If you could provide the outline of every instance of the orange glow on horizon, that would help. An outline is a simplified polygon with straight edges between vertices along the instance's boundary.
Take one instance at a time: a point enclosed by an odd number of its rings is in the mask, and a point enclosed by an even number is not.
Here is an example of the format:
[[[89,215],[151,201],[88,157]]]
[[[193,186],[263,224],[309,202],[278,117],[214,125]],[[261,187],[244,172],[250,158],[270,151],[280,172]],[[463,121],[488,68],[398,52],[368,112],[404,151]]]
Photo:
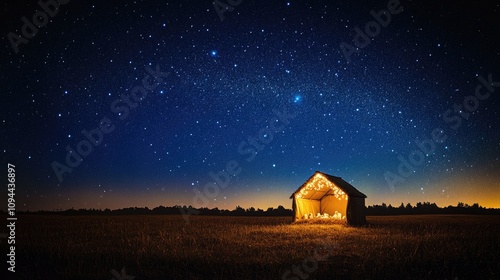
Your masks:
[[[401,203],[414,205],[418,202],[427,202],[436,203],[439,207],[456,206],[459,201],[471,205],[475,203],[487,208],[500,208],[500,178],[478,176],[463,173],[443,179],[436,179],[431,186],[421,188],[425,183],[416,183],[398,188],[392,193],[387,186],[378,186],[379,190],[368,182],[359,183],[354,186],[367,195],[366,206],[385,203],[397,208]],[[18,209],[31,211],[44,210],[68,209],[72,208],[79,209],[83,208],[90,209],[115,209],[133,207],[145,207],[152,208],[160,206],[193,205],[193,199],[194,195],[191,188],[179,187],[162,190],[148,189],[128,191],[118,187],[109,187],[113,191],[98,189],[74,190],[60,193],[55,191],[39,197],[20,197]],[[232,210],[239,206],[245,209],[252,207],[265,210],[270,207],[276,208],[280,205],[292,209],[292,201],[289,197],[301,183],[276,181],[274,182],[255,182],[251,185],[262,186],[257,190],[253,188],[244,188],[237,186],[221,190],[215,198],[211,199],[207,207]],[[126,186],[128,190],[133,189],[133,186]],[[321,179],[315,176],[315,182]]]

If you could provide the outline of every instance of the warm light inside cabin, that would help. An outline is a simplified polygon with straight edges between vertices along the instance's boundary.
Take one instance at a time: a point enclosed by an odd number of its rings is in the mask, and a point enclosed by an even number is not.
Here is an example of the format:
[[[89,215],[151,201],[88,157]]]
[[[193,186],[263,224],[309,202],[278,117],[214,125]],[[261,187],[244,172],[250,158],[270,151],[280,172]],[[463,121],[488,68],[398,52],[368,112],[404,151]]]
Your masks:
[[[338,200],[345,199],[347,200],[347,195],[340,189],[322,175],[318,173],[308,182],[307,182],[306,186],[299,191],[296,195],[296,198],[303,198],[307,196],[314,191],[322,191],[326,192],[329,188],[333,191],[332,195],[334,195]]]
[[[346,193],[329,180],[317,172],[295,195],[297,206],[297,219],[312,219],[316,218],[345,219],[347,203],[348,197]]]

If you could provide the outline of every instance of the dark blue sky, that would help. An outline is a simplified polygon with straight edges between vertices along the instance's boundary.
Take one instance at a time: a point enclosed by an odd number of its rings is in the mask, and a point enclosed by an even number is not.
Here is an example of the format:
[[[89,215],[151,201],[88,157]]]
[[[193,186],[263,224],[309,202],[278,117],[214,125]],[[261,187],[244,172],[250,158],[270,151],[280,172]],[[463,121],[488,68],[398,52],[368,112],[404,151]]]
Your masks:
[[[23,36],[23,16],[32,22],[33,14],[42,8],[34,1],[7,1],[2,8],[2,113],[1,120],[3,161],[16,165],[17,175],[16,193],[22,209],[93,208],[171,205],[192,205],[224,208],[290,206],[289,195],[316,170],[342,177],[368,195],[368,204],[431,201],[443,206],[461,201],[499,207],[500,151],[499,110],[500,75],[499,4],[446,1],[438,3],[379,1],[244,1],[220,17],[211,1],[125,1],[119,4],[111,1],[70,1],[59,9],[35,35],[18,44],[16,53],[10,33]],[[215,181],[209,172],[220,175],[230,162],[238,174],[230,175],[227,186],[216,185],[217,193],[208,196],[202,189]],[[71,167],[66,160],[68,144],[83,160]],[[196,194],[205,196],[209,202],[196,205]],[[346,57],[341,44],[354,52]],[[95,143],[91,144],[83,131],[89,132]]]

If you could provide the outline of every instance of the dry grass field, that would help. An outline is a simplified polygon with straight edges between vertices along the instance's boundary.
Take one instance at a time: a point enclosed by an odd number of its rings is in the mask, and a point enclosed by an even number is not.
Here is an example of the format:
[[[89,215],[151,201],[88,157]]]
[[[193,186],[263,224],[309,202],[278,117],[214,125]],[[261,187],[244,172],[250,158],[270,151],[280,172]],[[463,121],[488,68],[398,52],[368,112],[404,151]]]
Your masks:
[[[326,223],[310,224],[290,224],[291,217],[227,217],[191,216],[189,225],[180,216],[20,216],[18,221],[16,247],[17,262],[16,271],[17,279],[118,279],[110,271],[126,269],[126,275],[135,276],[134,280],[149,279],[393,279],[500,279],[500,216],[425,215],[419,216],[367,217],[369,226],[358,228]],[[6,245],[3,241],[1,247],[6,251]]]

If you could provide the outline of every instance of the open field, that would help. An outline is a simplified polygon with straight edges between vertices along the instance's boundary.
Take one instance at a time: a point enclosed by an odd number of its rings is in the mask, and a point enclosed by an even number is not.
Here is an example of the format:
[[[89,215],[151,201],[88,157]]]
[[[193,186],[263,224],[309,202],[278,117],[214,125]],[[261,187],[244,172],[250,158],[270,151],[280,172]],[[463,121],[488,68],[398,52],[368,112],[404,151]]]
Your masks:
[[[19,279],[113,279],[112,268],[119,272],[124,266],[128,275],[135,276],[135,280],[146,279],[387,279],[500,279],[500,216],[446,216],[440,215],[367,217],[370,226],[359,228],[330,224],[308,224],[292,225],[290,217],[229,217],[191,216],[189,225],[180,216],[19,216],[17,229],[16,252],[17,259],[16,274]],[[6,243],[2,242],[2,253],[7,250]]]

